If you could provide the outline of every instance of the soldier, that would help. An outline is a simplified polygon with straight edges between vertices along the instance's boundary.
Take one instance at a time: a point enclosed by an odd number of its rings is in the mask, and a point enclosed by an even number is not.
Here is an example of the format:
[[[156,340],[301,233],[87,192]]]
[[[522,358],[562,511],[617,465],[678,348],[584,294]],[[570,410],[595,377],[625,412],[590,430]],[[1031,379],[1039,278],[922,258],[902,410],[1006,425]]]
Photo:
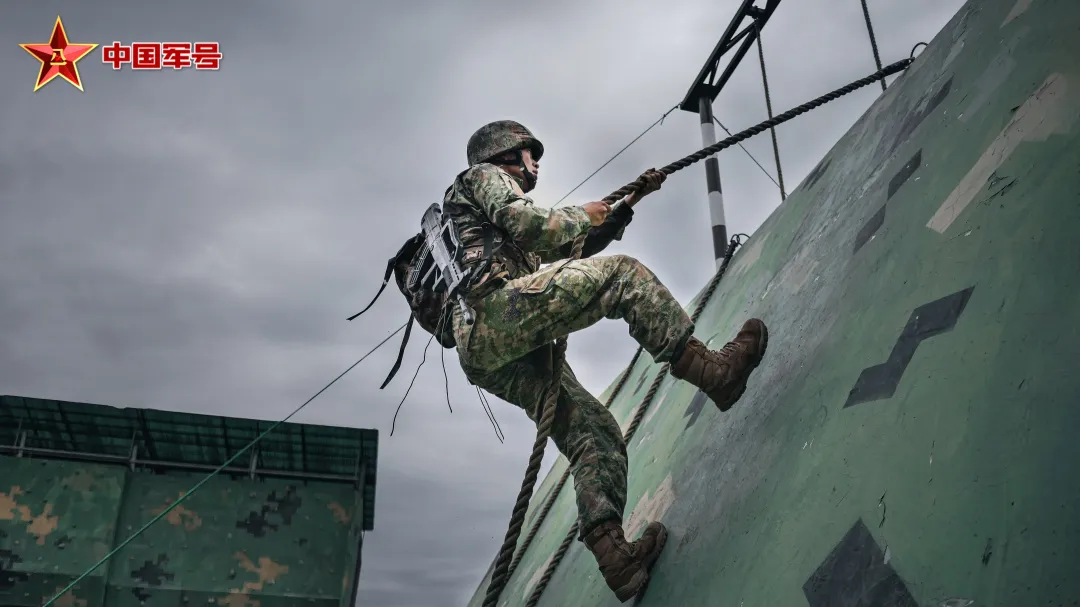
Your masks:
[[[680,304],[650,270],[633,258],[623,255],[592,257],[621,236],[633,213],[629,205],[619,205],[615,212],[603,201],[554,210],[537,208],[527,194],[536,186],[543,146],[521,123],[499,120],[478,129],[469,140],[467,150],[469,169],[460,174],[445,196],[442,210],[453,218],[466,252],[463,266],[474,276],[466,298],[476,317],[472,326],[463,322],[459,309],[454,306],[453,329],[463,370],[472,383],[521,408],[536,424],[552,378],[551,357],[555,340],[607,318],[626,320],[631,335],[657,362],[671,362],[671,373],[704,391],[722,412],[728,410],[743,393],[749,376],[763,358],[767,341],[766,327],[759,319],[748,320],[732,342],[715,352],[693,336],[694,325]],[[627,454],[621,430],[611,413],[579,383],[568,366],[564,368],[551,437],[572,468],[579,515],[580,538],[594,555],[607,584],[623,603],[640,593],[666,541],[667,529],[659,522],[650,523],[636,542],[628,542],[621,527],[626,498]],[[637,200],[659,188],[667,176],[650,168],[639,180],[645,186],[634,196]],[[568,259],[574,239],[586,235],[581,260]]]

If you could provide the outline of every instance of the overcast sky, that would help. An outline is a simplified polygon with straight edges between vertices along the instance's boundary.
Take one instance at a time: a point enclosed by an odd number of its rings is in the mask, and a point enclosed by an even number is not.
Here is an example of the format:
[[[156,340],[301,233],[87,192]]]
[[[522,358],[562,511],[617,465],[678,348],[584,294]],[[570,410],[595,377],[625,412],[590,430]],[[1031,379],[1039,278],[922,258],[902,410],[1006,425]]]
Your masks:
[[[465,141],[476,128],[491,120],[512,118],[527,124],[547,145],[537,203],[549,206],[681,99],[739,4],[736,0],[603,0],[524,3],[467,1],[351,2],[83,2],[6,2],[0,33],[0,393],[276,420],[286,415],[408,318],[405,302],[391,286],[370,313],[346,323],[374,294],[388,259],[465,164]],[[377,389],[396,355],[396,339],[308,406],[294,421],[380,429],[376,527],[366,538],[359,604],[396,607],[460,605],[472,594],[500,544],[536,430],[514,406],[491,399],[508,441],[500,445],[452,351],[445,354],[454,414],[446,406],[435,344],[390,437],[390,419],[421,356],[427,335],[417,331],[399,377],[383,392]],[[764,33],[774,110],[778,113],[875,71],[858,0],[783,2]],[[610,250],[641,258],[685,302],[699,290],[714,270],[703,162],[670,177],[662,190],[644,201],[623,241]],[[17,44],[46,41],[59,12],[72,42],[217,40],[225,56],[220,71],[115,72],[100,63],[100,47],[78,64],[86,92],[58,80],[32,93],[39,64]],[[785,180],[790,192],[881,92],[874,85],[778,129]],[[660,167],[701,148],[697,115],[677,111],[573,195],[571,205],[601,198],[650,167]],[[962,4],[961,0],[871,0],[883,63],[907,57],[914,43],[930,40]],[[736,147],[719,158],[730,232],[751,232],[780,204],[778,188]],[[631,358],[634,346],[622,322],[606,321],[570,339],[569,360],[586,387],[601,392]],[[755,51],[718,99],[715,114],[734,132],[767,117]],[[767,133],[746,145],[772,174],[776,171]]]

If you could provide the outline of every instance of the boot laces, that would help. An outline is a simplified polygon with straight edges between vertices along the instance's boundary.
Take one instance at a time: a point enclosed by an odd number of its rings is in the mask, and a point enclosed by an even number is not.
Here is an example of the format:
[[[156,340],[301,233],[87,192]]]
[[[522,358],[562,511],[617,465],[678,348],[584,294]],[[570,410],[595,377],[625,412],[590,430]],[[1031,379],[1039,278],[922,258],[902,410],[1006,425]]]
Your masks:
[[[730,341],[723,346],[720,351],[721,357],[727,362],[731,362],[738,355],[741,345],[734,341]]]

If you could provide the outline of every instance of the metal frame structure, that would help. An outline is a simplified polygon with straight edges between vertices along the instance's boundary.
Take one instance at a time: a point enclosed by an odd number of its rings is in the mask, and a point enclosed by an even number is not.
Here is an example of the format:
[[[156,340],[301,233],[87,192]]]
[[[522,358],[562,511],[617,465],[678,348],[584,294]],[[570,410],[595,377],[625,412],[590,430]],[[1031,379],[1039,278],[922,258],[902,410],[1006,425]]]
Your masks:
[[[699,103],[701,98],[707,98],[710,102],[715,100],[753,43],[757,40],[759,31],[764,27],[779,5],[780,0],[764,0],[765,8],[755,6],[755,0],[744,0],[735,15],[680,104],[679,109],[699,114]],[[735,53],[718,79],[716,78],[721,58],[741,41],[741,45]],[[751,22],[736,33],[737,28],[748,18]]]
[[[712,108],[714,101],[754,42],[758,40],[761,31],[779,5],[780,0],[764,0],[764,9],[755,5],[755,0],[744,0],[680,104],[678,109],[697,113],[700,118],[703,148],[717,143]],[[714,256],[714,263],[720,268],[728,243],[722,188],[717,157],[713,155],[705,160],[706,181],[709,200]],[[724,70],[720,73],[720,61],[739,44]],[[749,19],[749,24],[742,25]]]

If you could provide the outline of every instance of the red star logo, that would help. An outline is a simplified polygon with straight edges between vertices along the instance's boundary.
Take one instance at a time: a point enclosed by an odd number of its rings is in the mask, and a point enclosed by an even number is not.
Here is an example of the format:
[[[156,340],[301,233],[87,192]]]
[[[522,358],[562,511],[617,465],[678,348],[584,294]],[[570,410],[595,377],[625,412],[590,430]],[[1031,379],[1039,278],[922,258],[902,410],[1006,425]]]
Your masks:
[[[61,20],[58,15],[49,43],[21,44],[19,45],[42,63],[34,92],[58,76],[66,80],[81,91],[84,91],[76,65],[77,61],[87,55],[98,44],[75,44],[69,42]]]

